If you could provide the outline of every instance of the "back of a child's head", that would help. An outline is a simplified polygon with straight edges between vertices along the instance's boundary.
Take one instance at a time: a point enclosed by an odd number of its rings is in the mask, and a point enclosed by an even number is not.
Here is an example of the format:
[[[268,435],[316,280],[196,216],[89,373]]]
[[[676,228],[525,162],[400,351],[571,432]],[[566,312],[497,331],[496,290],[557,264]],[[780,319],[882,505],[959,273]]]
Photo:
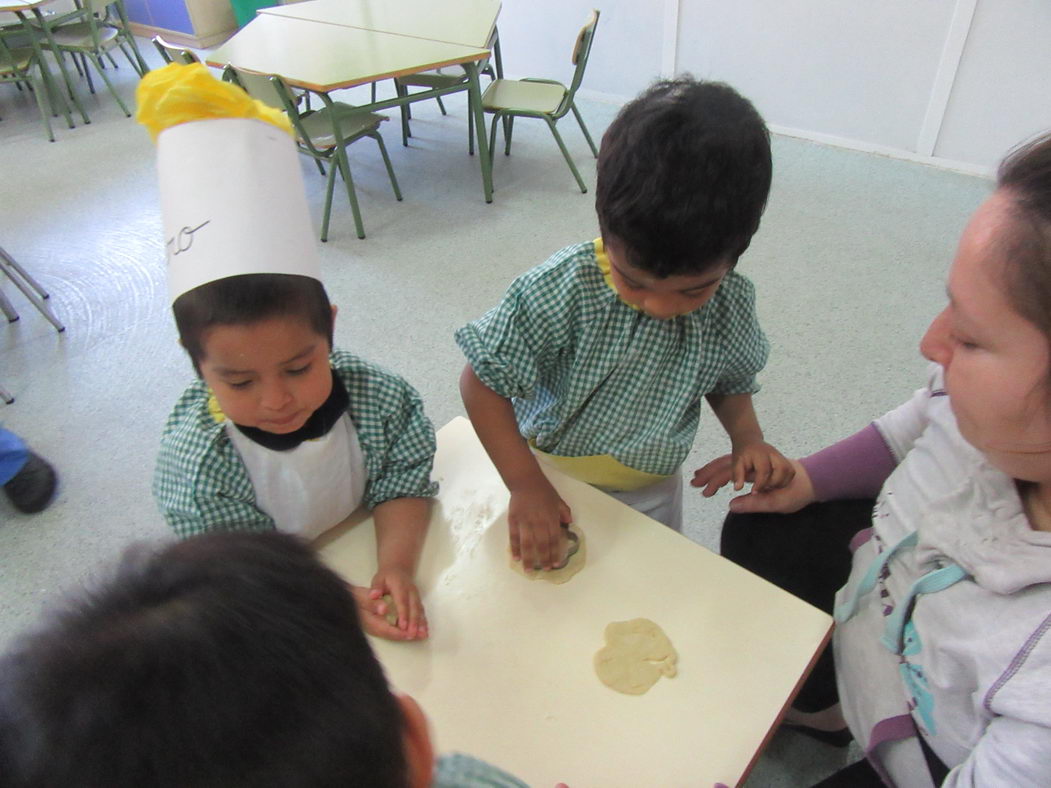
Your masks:
[[[303,322],[319,335],[326,338],[331,348],[333,339],[333,319],[331,303],[322,283],[313,277],[288,274],[244,274],[215,280],[199,286],[179,296],[172,307],[181,342],[193,362],[195,369],[200,373],[200,363],[205,356],[204,344],[207,330],[222,325],[245,325],[275,318],[284,318]]]
[[[267,786],[406,786],[408,778],[402,746],[400,709],[359,625],[355,604],[343,580],[322,565],[311,549],[293,537],[276,533],[214,533],[174,544],[155,554],[129,552],[114,579],[58,616],[44,630],[24,638],[0,663],[0,786],[94,786],[206,787]]]
[[[596,205],[602,235],[607,243],[616,243],[631,265],[660,277],[697,274],[726,263],[734,265],[757,231],[770,189],[772,169],[769,134],[764,122],[752,104],[727,85],[685,77],[659,81],[621,109],[603,137],[598,163]]]
[[[997,186],[1010,197],[1014,217],[1005,250],[1008,297],[1019,313],[1040,328],[1051,345],[1051,131],[1045,133],[1015,148],[1005,158],[998,169]]]

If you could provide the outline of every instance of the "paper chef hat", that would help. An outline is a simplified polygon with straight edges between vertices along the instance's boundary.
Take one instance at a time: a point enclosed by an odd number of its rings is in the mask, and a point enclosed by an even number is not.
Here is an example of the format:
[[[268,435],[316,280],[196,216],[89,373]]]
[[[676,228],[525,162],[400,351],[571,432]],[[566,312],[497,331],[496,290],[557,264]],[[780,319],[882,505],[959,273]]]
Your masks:
[[[298,274],[320,279],[320,266],[296,148],[286,117],[277,111],[250,98],[238,87],[214,79],[203,65],[170,65],[147,74],[139,85],[137,117],[157,140],[159,181],[170,301],[201,284],[236,275],[256,273]]]

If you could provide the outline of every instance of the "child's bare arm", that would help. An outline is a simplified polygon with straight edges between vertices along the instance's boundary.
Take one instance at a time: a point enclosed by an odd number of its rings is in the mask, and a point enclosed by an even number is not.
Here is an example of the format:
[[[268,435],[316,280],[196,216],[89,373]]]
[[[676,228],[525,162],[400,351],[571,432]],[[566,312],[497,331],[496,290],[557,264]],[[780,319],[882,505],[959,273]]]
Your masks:
[[[561,524],[571,522],[571,512],[542,472],[536,458],[519,432],[511,402],[490,389],[479,379],[470,365],[466,365],[460,378],[460,391],[468,414],[479,438],[511,494],[508,516],[512,554],[516,560],[522,560],[527,571],[537,566],[549,569],[561,561],[566,548]]]
[[[414,581],[415,571],[425,538],[429,519],[430,499],[408,497],[388,500],[373,508],[377,547],[377,572],[371,583],[370,596],[377,600],[387,593],[393,599],[398,618],[395,625],[407,639],[422,639],[428,636],[428,627],[420,595]]]
[[[751,394],[724,395],[708,394],[706,398],[731,440],[733,462],[732,469],[732,479],[735,490],[741,490],[747,481],[753,482],[753,490],[760,492],[785,486],[790,482],[795,472],[792,464],[776,448],[765,442],[753,405]]]

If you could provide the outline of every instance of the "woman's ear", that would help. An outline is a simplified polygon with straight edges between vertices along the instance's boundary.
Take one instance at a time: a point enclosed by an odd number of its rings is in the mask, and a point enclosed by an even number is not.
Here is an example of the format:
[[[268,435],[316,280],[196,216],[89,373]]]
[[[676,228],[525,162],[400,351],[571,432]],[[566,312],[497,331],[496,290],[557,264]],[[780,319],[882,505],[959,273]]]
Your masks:
[[[421,708],[411,696],[399,693],[393,694],[401,709],[403,720],[402,737],[411,788],[426,788],[432,784],[435,756],[427,719]]]

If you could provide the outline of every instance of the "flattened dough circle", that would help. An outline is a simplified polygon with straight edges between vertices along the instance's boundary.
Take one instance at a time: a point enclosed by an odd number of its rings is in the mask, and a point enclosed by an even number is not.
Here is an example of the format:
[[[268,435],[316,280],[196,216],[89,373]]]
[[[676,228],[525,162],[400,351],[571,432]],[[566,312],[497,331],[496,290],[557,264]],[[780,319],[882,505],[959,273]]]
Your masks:
[[[674,677],[677,672],[676,664],[678,656],[669,638],[657,624],[646,618],[638,618],[627,621],[612,622],[606,627],[604,635],[607,644],[595,654],[594,663],[597,676],[604,684],[621,693],[637,695],[644,694],[663,676]]]
[[[584,567],[586,554],[586,542],[583,530],[575,523],[572,530],[577,534],[579,545],[577,552],[570,556],[568,563],[560,569],[546,570],[536,570],[532,572],[526,572],[521,561],[516,561],[508,548],[510,567],[519,574],[532,580],[541,579],[554,584],[561,584],[567,582]]]

